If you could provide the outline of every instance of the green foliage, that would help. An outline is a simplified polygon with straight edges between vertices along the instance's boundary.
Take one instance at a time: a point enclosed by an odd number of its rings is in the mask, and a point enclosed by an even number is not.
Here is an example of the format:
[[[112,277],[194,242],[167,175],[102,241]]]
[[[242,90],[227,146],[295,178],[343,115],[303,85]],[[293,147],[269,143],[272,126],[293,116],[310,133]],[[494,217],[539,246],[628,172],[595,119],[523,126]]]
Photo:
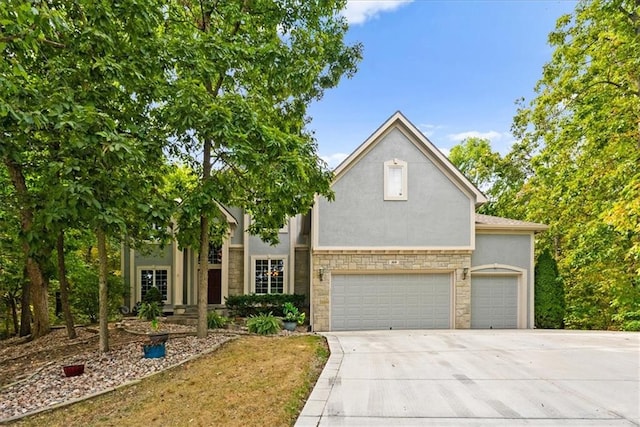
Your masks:
[[[159,191],[163,162],[164,130],[150,118],[153,101],[159,99],[159,87],[166,85],[162,48],[163,2],[148,0],[132,2],[93,2],[82,0],[62,4],[19,0],[7,0],[0,3],[1,41],[0,52],[11,61],[0,61],[0,128],[4,129],[0,146],[0,163],[11,171],[13,191],[21,217],[20,246],[27,256],[37,254],[37,266],[42,272],[58,232],[74,227],[135,239],[149,238],[149,224],[167,224],[173,202],[164,200]],[[32,287],[34,322],[36,333],[45,333],[49,326],[41,320],[47,311],[46,281],[39,278],[38,269],[29,269],[31,282],[46,284]],[[99,279],[102,290],[99,295],[103,309],[108,304],[104,272]],[[102,323],[106,326],[106,310],[100,310]],[[101,336],[106,336],[106,327],[101,329]]]
[[[535,268],[535,324],[537,328],[556,329],[562,329],[565,309],[564,290],[562,281],[558,274],[557,265],[549,250],[545,250],[538,258]]]
[[[286,302],[283,307],[284,321],[291,322],[295,322],[301,325],[305,322],[306,313],[302,312],[295,306],[290,302]]]
[[[143,298],[143,302],[146,303],[155,303],[161,308],[163,307],[164,303],[162,294],[158,288],[154,286],[149,289],[148,289]]]
[[[280,321],[270,312],[268,313],[262,313],[256,316],[250,316],[247,320],[246,324],[248,328],[249,332],[264,335],[276,334],[281,330]]]
[[[487,196],[488,202],[479,208],[478,212],[484,214],[511,217],[515,214],[512,201],[524,180],[525,176],[522,170],[510,159],[502,156],[497,152],[492,151],[490,141],[486,139],[476,138],[468,138],[452,148],[448,157],[451,162],[477,187]]]
[[[512,201],[519,210],[522,218],[548,224],[550,229],[540,236],[540,246],[558,254],[558,270],[564,279],[566,307],[565,323],[568,328],[617,329],[625,326],[625,313],[636,311],[640,295],[637,278],[640,274],[640,147],[640,65],[639,21],[640,6],[636,0],[585,1],[578,2],[574,13],[560,18],[548,39],[554,50],[551,61],[544,66],[542,76],[536,87],[537,96],[528,105],[522,103],[514,120],[513,131],[519,141],[508,157],[521,168],[527,178]]]
[[[216,2],[214,8],[204,7],[201,1],[170,1],[164,11],[167,18],[165,30],[171,77],[159,109],[159,119],[170,131],[170,152],[199,173],[198,186],[182,198],[176,217],[179,246],[199,249],[204,256],[210,238],[221,240],[229,226],[216,205],[237,206],[252,216],[247,231],[272,244],[278,243],[278,231],[289,218],[308,211],[316,196],[333,197],[331,187],[332,173],[318,154],[312,131],[308,129],[307,105],[321,98],[325,90],[336,86],[344,75],[352,76],[361,55],[361,45],[349,46],[343,42],[349,25],[340,13],[346,0],[328,0],[319,2],[279,1]],[[198,337],[206,336],[205,300],[199,304]],[[205,293],[206,282],[200,281],[199,292]]]
[[[621,330],[626,331],[640,331],[640,299],[634,302],[635,309],[622,313],[616,315],[614,320],[618,321],[621,325]]]
[[[157,302],[153,301],[154,302],[143,302],[140,306],[138,312],[138,317],[143,320],[152,321],[157,320],[158,317],[162,315],[162,308]]]
[[[271,312],[278,316],[284,315],[283,309],[286,303],[290,303],[299,309],[303,307],[306,296],[299,294],[247,294],[245,295],[234,295],[226,297],[225,302],[226,308],[235,316],[246,317],[257,314]]]
[[[87,319],[92,323],[96,323],[99,319],[99,300],[98,277],[97,268],[87,268],[74,272],[70,280],[72,280],[71,304],[73,309]],[[108,277],[108,309],[109,317],[113,318],[119,314],[119,308],[122,304],[124,289],[124,284],[121,278],[111,274]]]
[[[228,317],[220,315],[216,311],[212,311],[207,314],[207,323],[208,329],[217,329],[226,327],[230,323],[230,319]]]

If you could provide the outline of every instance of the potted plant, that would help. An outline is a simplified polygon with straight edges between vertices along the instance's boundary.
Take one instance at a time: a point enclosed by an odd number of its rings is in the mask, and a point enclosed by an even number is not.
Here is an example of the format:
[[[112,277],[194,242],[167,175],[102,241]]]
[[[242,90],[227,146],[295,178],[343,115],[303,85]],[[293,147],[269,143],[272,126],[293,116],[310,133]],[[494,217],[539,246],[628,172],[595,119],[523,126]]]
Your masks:
[[[158,317],[162,313],[159,305],[155,302],[146,302],[141,304],[138,314],[139,318],[150,321],[151,323],[151,332],[148,333],[149,340],[148,344],[143,344],[144,358],[157,358],[164,357],[166,353],[165,345],[169,336],[168,332],[159,332]]]
[[[305,322],[306,313],[302,312],[295,306],[290,302],[286,302],[283,307],[283,312],[284,316],[283,319],[284,328],[289,331],[293,331],[296,329],[296,325],[301,325]]]

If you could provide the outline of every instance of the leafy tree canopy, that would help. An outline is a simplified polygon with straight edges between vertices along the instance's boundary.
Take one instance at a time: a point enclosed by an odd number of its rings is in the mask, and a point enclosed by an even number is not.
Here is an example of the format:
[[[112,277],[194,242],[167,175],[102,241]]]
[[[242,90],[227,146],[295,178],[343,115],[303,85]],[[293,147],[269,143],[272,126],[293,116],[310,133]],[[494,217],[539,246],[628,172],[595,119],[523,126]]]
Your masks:
[[[594,0],[579,2],[574,14],[561,17],[548,39],[554,50],[551,61],[544,67],[542,77],[536,88],[537,95],[529,105],[522,104],[514,120],[514,131],[521,141],[509,155],[513,162],[522,165],[529,178],[518,194],[518,202],[528,219],[550,224],[550,230],[545,235],[543,245],[554,248],[559,255],[559,269],[566,283],[567,311],[566,324],[571,327],[598,328],[620,327],[622,313],[639,310],[640,297],[640,160],[640,3],[636,0]]]

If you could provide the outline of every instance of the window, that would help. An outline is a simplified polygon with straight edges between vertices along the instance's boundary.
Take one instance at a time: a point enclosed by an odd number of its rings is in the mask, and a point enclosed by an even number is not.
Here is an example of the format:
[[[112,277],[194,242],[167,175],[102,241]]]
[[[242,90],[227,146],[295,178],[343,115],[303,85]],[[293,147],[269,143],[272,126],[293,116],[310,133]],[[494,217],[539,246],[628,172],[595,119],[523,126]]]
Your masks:
[[[254,274],[255,294],[284,293],[285,283],[285,259],[254,259]]]
[[[407,163],[398,159],[394,159],[384,163],[384,200],[408,200],[407,179]]]
[[[160,291],[164,301],[167,301],[169,274],[169,268],[140,267],[139,270],[139,275],[141,287],[141,299],[143,299],[150,288],[155,287]]]
[[[222,264],[222,248],[221,246],[210,243],[209,245],[208,260],[208,264]]]

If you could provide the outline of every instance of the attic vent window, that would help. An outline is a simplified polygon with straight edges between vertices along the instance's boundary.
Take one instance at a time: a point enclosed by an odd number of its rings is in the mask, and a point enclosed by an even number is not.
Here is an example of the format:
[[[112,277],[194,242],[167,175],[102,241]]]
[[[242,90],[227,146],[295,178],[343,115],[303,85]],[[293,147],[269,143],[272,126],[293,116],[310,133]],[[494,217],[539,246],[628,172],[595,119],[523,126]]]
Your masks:
[[[384,200],[408,200],[407,177],[408,173],[407,172],[408,167],[407,162],[398,159],[395,159],[384,162]]]

